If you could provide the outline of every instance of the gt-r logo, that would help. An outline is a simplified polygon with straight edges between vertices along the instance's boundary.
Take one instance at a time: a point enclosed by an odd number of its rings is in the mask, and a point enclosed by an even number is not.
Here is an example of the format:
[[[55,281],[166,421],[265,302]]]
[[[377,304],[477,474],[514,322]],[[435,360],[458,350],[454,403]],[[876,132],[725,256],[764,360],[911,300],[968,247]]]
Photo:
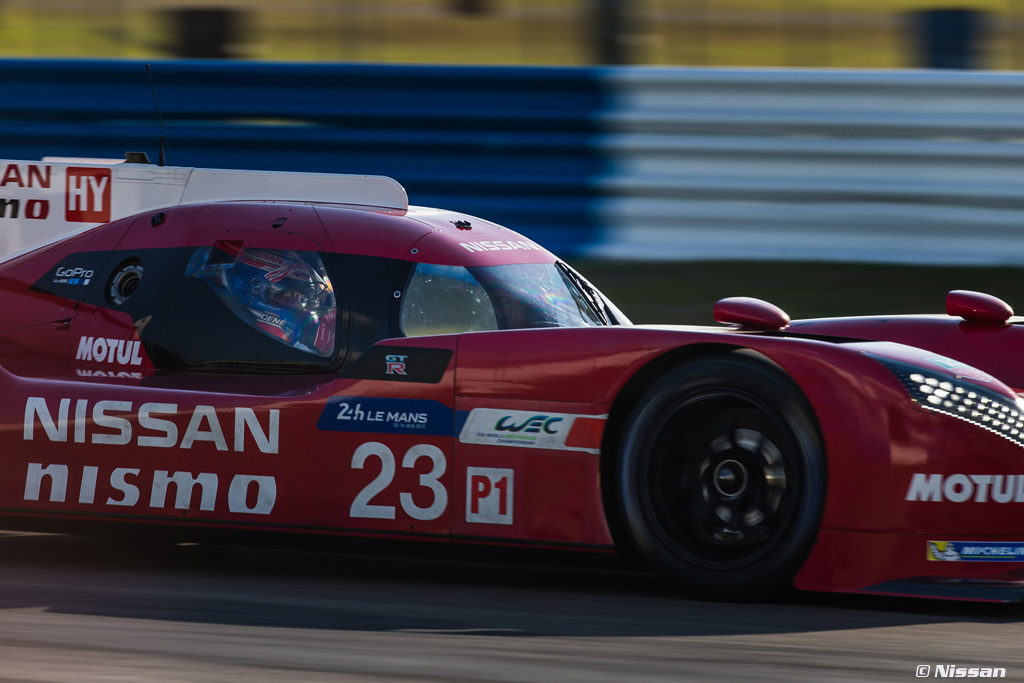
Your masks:
[[[504,468],[489,468],[467,467],[466,522],[508,525],[513,523],[514,470]]]
[[[111,215],[111,169],[105,168],[68,167],[67,171],[66,190],[66,221],[71,222],[93,222],[98,223],[110,221]]]
[[[386,374],[391,375],[407,375],[406,370],[406,365],[405,360],[409,357],[406,355],[388,355],[385,357],[386,365]]]

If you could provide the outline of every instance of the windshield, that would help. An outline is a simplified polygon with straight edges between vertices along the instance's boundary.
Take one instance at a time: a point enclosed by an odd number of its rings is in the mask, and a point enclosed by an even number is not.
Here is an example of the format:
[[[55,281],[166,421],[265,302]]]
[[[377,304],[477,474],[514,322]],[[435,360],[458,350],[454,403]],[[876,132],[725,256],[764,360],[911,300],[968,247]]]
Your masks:
[[[418,263],[402,299],[401,324],[405,336],[416,336],[474,331],[552,327],[596,326],[609,324],[600,296],[567,268],[555,263],[514,264],[474,267],[448,266]]]

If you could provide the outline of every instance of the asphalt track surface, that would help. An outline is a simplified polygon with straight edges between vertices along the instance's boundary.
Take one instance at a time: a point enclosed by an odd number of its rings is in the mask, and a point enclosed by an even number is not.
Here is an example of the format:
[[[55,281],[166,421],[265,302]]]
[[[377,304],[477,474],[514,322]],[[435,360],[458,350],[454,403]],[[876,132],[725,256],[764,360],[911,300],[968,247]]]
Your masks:
[[[805,594],[774,604],[713,604],[679,598],[647,573],[565,566],[541,567],[462,560],[345,555],[305,551],[184,545],[147,545],[71,536],[0,534],[0,681],[568,681],[913,681],[919,665],[948,665],[1006,668],[1006,680],[1024,680],[1024,608],[1014,605],[988,605]]]

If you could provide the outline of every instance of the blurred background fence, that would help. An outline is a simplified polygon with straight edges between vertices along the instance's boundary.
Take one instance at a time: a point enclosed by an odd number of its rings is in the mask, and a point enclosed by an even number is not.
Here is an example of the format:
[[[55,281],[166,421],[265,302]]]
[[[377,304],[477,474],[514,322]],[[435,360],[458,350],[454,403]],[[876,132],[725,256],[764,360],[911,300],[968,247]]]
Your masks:
[[[871,68],[925,66],[1024,69],[1024,0],[958,0],[953,4],[931,0],[286,0],[0,0],[0,56],[153,58],[168,57],[242,58],[275,61],[350,61],[385,63],[543,64],[566,65],[604,64]]]
[[[48,156],[120,157],[127,150],[146,151],[156,161],[159,129],[144,64],[151,62],[170,141],[170,161],[175,165],[386,174],[405,184],[413,202],[486,216],[522,231],[565,256],[644,260],[643,264],[590,262],[586,270],[640,322],[705,320],[715,298],[743,293],[772,298],[798,316],[936,310],[949,287],[981,289],[1014,299],[1024,262],[1024,79],[1024,65],[1024,0],[236,0],[0,0],[0,157],[32,159]],[[802,259],[800,266],[754,259]]]
[[[599,114],[608,98],[595,70],[567,68],[355,65],[176,60],[153,63],[152,71],[169,140],[169,163],[184,166],[389,175],[407,187],[412,203],[464,211],[520,228],[551,248],[576,253],[595,240],[594,204],[599,190],[593,181],[603,174],[604,164],[596,141]],[[0,60],[0,148],[7,159],[38,159],[45,155],[121,158],[126,150],[144,151],[157,162],[159,131],[154,100],[144,62],[69,60]]]
[[[917,263],[1024,263],[1024,74],[956,71],[720,70],[626,68],[603,71],[602,81],[613,95],[599,122],[606,174],[598,180],[597,222],[606,229],[588,255],[626,259],[790,259]]]
[[[412,203],[482,215],[519,230],[563,255],[648,259],[808,259],[937,263],[1024,263],[1024,74],[951,71],[757,70],[626,67],[565,68],[309,64],[178,60],[152,64],[174,165],[392,175],[408,189]],[[160,131],[144,61],[1,60],[0,147],[6,158],[37,159],[45,155],[119,158],[127,150],[145,151],[156,161]]]

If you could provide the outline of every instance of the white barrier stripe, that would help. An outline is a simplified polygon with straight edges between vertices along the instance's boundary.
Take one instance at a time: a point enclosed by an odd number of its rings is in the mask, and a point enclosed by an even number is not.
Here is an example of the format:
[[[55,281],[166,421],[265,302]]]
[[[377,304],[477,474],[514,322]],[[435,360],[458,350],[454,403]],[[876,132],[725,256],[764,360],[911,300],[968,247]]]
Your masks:
[[[607,70],[601,75],[610,90],[611,106],[598,117],[607,133],[595,142],[607,157],[606,174],[592,181],[599,194],[593,210],[602,227],[603,240],[584,251],[584,257],[673,260],[716,259],[788,259],[909,263],[1024,264],[1024,88],[1024,74],[978,72],[629,68]]]

